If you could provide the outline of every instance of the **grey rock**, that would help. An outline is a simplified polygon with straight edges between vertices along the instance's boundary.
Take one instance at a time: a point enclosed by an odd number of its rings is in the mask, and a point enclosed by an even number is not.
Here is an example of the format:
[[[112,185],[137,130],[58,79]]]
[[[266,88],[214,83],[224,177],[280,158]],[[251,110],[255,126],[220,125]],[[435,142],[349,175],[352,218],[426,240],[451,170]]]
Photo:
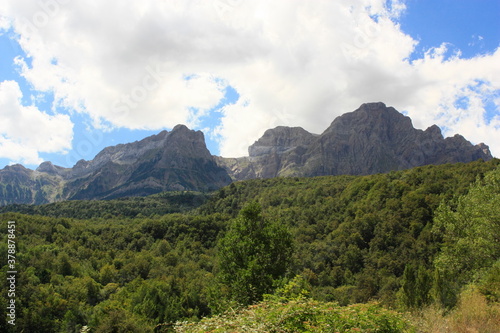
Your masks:
[[[40,204],[69,199],[108,199],[129,196],[142,196],[170,190],[186,190],[209,191],[217,189],[230,183],[231,179],[225,170],[218,166],[206,147],[203,132],[189,130],[186,126],[178,125],[170,132],[164,131],[139,141],[105,148],[91,161],[79,160],[73,168],[64,168],[54,165],[50,162],[44,162],[34,171],[19,165],[6,167],[0,171],[0,205],[16,203]]]
[[[410,118],[389,107],[382,103],[366,103],[356,110],[336,118],[328,128],[320,135],[314,135],[300,128],[279,127],[265,132],[264,136],[254,143],[249,149],[249,157],[229,160],[220,158],[216,161],[226,169],[235,181],[250,178],[270,178],[280,176],[302,176],[339,175],[343,174],[358,175],[381,173],[431,164],[469,162],[479,159],[487,161],[493,158],[486,144],[473,145],[460,135],[444,139],[438,126],[434,125],[424,131],[414,128]]]

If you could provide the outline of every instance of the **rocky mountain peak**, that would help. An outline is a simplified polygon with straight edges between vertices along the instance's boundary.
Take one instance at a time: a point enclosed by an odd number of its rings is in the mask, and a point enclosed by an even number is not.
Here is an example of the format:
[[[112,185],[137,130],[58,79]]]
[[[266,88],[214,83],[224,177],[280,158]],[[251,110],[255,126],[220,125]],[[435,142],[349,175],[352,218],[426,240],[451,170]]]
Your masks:
[[[91,161],[90,166],[93,170],[105,164],[111,162],[119,164],[134,164],[145,152],[162,147],[169,135],[169,132],[164,130],[157,134],[135,142],[106,147]]]
[[[67,169],[53,164],[49,161],[44,161],[46,162],[41,163],[37,169],[36,170],[37,172],[44,173],[51,175],[62,175]]]
[[[205,145],[204,133],[198,130],[192,130],[187,127],[187,126],[181,124],[175,126],[170,133],[170,139],[168,140],[172,140],[173,137],[178,138],[192,142],[196,142]]]
[[[300,127],[293,127],[279,126],[275,128],[267,130],[261,138],[249,147],[249,157],[257,157],[272,153],[276,153],[280,154],[300,146],[304,146],[309,145],[316,136],[317,135],[312,134]]]
[[[184,131],[185,132],[196,132],[194,131],[189,129],[186,125],[183,124],[179,124],[173,127],[172,132]]]
[[[367,103],[362,105],[356,110],[352,112],[346,113],[336,118],[323,134],[327,134],[333,132],[340,136],[345,135],[352,135],[369,134],[375,131],[380,133],[385,131],[404,130],[414,129],[410,118],[402,114],[393,108],[392,107],[388,107],[383,103]]]
[[[170,131],[163,131],[139,141],[107,147],[97,154],[93,160],[79,160],[73,168],[64,168],[54,165],[50,162],[44,162],[34,171],[20,165],[7,167],[0,171],[0,205],[11,203],[33,203],[37,204],[70,199],[108,199],[127,196],[142,196],[169,190],[187,190],[208,191],[217,189],[230,183],[231,179],[225,170],[216,164],[214,158],[206,148],[203,132],[190,130],[184,125],[177,125]],[[3,184],[7,190],[3,190]]]
[[[191,130],[184,125],[177,125],[170,132],[164,131],[136,142],[106,148],[93,160],[89,162],[91,166],[87,168],[90,172],[69,183],[69,187],[74,187],[71,198],[82,199],[99,197],[104,198],[144,195],[170,190],[213,190],[228,184],[231,180],[226,171],[217,165],[205,144],[203,132]],[[83,177],[88,184],[85,189],[81,190],[81,183]]]
[[[440,140],[443,139],[443,136],[440,128],[436,125],[431,125],[433,126],[428,127],[425,131],[430,137],[436,140]]]
[[[483,144],[475,146],[460,136],[444,139],[438,126],[434,125],[423,131],[413,127],[411,119],[381,102],[363,104],[357,110],[338,116],[320,136],[314,135],[301,128],[278,127],[267,132],[249,148],[249,158],[231,159],[226,162],[222,159],[218,159],[220,165],[224,165],[234,179],[286,176],[311,176],[348,174],[357,175],[379,173],[410,168],[423,165],[473,161],[479,159],[490,160],[492,157],[487,146]]]

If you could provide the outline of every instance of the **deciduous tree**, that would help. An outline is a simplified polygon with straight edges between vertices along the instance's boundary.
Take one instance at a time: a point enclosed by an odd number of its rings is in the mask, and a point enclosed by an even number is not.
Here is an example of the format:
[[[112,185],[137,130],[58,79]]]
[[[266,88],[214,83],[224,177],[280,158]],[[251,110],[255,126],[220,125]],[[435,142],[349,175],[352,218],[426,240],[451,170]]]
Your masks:
[[[291,262],[292,248],[292,237],[284,225],[277,221],[270,221],[262,216],[260,204],[252,203],[241,210],[238,217],[233,221],[228,231],[218,244],[218,259],[220,267],[220,280],[229,287],[231,295],[239,303],[247,305],[262,299],[263,294],[272,292],[274,283],[286,274]]]

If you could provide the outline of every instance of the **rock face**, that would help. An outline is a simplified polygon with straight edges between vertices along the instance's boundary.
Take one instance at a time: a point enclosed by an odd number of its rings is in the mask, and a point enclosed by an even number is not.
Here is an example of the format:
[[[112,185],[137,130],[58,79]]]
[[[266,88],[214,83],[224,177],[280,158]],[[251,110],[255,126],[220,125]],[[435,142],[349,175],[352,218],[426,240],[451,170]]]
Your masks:
[[[235,158],[217,158],[217,163],[225,168],[234,180],[240,180],[258,178],[270,178],[278,176],[290,176],[298,174],[302,164],[302,156],[308,146],[312,144],[318,136],[308,132],[302,128],[298,127],[293,128],[281,126],[276,128],[267,130],[259,140],[249,147],[249,157]]]
[[[57,192],[59,189],[59,181],[58,177],[48,174],[42,173],[28,169],[21,165],[17,164],[16,165],[8,166],[0,171],[0,205],[5,205],[11,203],[33,203],[38,204],[45,203],[57,198]]]
[[[493,159],[487,145],[481,144],[475,146],[459,135],[444,139],[440,130],[435,124],[424,131],[414,128],[409,117],[403,115],[391,107],[387,107],[382,103],[369,103],[362,105],[359,109],[336,118],[328,128],[320,135],[314,135],[300,128],[279,127],[268,131],[249,148],[249,157],[234,159],[217,158],[219,165],[224,166],[234,180],[252,178],[267,178],[279,176],[305,176],[338,175],[342,174],[361,175],[387,172],[431,164],[438,164],[474,161],[478,159],[488,160]]]
[[[424,131],[413,128],[410,118],[381,103],[364,104],[357,110],[339,117],[320,135],[312,134],[299,127],[290,128],[282,126],[269,130],[249,148],[249,156],[231,159],[212,156],[206,147],[203,132],[190,130],[182,125],[177,125],[171,132],[163,131],[140,141],[105,148],[91,161],[79,160],[73,168],[63,168],[44,161],[35,171],[19,165],[8,166],[0,171],[0,205],[15,203],[39,204],[70,199],[107,199],[129,196],[142,196],[169,190],[191,190],[208,191],[217,189],[235,180],[284,176],[311,176],[347,174],[356,175],[380,173],[425,165],[473,161],[478,159],[489,160],[493,158],[485,144],[473,145],[458,134],[450,138],[443,138],[440,129],[434,125]]]
[[[19,165],[9,166],[0,171],[0,204],[19,203],[31,203],[38,204],[69,199],[108,199],[127,196],[142,196],[169,190],[189,190],[212,191],[232,182],[226,171],[217,165],[206,147],[203,132],[193,131],[182,125],[178,125],[170,132],[165,131],[137,142],[108,147],[103,150],[91,161],[80,160],[73,168],[64,168],[56,166],[49,162],[42,163],[34,172]]]

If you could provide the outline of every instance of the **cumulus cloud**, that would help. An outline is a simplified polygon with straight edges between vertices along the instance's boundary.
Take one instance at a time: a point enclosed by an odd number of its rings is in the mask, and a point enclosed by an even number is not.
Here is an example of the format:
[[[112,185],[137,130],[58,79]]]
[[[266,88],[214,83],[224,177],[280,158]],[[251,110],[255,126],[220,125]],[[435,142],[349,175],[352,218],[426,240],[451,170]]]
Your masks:
[[[13,81],[2,81],[0,85],[0,124],[0,156],[4,157],[16,162],[31,164],[38,164],[43,161],[39,156],[39,152],[54,153],[63,153],[71,148],[71,142],[73,134],[72,130],[73,126],[68,116],[62,115],[50,115],[39,110],[33,106],[23,106],[21,102],[22,97],[22,93],[17,83]]]
[[[91,115],[95,127],[108,128],[159,129],[185,123],[196,128],[204,115],[223,100],[225,86],[230,85],[238,92],[240,100],[222,109],[220,124],[211,130],[219,139],[222,156],[245,156],[247,146],[259,138],[267,128],[279,125],[301,126],[312,132],[321,133],[335,117],[353,110],[364,102],[381,101],[409,114],[417,127],[424,128],[435,123],[445,129],[447,134],[461,133],[475,143],[485,141],[496,155],[500,155],[499,118],[486,118],[486,105],[499,112],[500,51],[470,59],[446,56],[447,45],[429,50],[422,59],[409,60],[418,42],[400,30],[398,19],[405,9],[404,1],[367,0],[313,1],[287,0],[270,2],[237,0],[97,1],[46,0],[34,5],[31,0],[5,2],[4,12],[20,37],[19,43],[31,59],[17,59],[23,76],[38,90],[54,92],[55,105]],[[457,107],[457,100],[468,97],[466,107]]]

